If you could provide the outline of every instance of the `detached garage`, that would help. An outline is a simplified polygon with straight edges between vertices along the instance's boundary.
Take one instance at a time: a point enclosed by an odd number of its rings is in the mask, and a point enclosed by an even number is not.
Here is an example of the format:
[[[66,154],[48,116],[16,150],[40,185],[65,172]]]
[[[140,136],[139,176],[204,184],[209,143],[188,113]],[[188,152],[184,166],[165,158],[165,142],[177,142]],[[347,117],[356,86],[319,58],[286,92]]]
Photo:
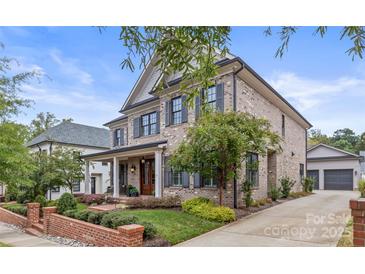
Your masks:
[[[307,151],[307,176],[313,177],[315,180],[315,189],[334,190],[352,190],[357,188],[357,183],[360,178],[360,164],[361,156],[323,144],[319,144],[311,148]]]

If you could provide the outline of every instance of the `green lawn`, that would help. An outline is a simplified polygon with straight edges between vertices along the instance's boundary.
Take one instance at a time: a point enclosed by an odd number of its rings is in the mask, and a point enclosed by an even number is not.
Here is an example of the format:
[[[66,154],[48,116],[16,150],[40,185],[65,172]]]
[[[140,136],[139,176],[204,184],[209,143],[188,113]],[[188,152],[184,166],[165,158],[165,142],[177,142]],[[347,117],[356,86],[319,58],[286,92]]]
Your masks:
[[[0,242],[0,247],[9,247],[11,246],[2,242]]]
[[[206,220],[200,218],[180,211],[172,210],[156,209],[154,210],[126,210],[120,211],[120,215],[124,216],[133,215],[139,218],[140,221],[145,221],[153,223],[158,231],[158,235],[168,241],[173,245],[184,241],[219,227],[223,225],[223,223],[219,223]]]
[[[80,211],[87,209],[88,206],[85,204],[81,203],[77,203],[77,210]]]

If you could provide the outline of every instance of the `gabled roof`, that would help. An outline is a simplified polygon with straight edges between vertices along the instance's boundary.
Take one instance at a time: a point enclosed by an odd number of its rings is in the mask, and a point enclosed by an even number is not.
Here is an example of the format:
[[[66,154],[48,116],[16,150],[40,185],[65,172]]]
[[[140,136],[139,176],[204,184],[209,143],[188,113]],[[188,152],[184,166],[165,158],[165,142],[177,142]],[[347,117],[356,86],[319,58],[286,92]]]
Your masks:
[[[320,147],[325,147],[325,148],[339,152],[343,155],[339,156],[333,156],[333,158],[337,157],[339,158],[343,157],[341,158],[351,157],[360,158],[362,157],[358,155],[341,149],[325,144],[321,143],[316,145],[315,145],[308,149],[307,152],[309,152],[319,148]],[[325,158],[327,157],[322,157]]]
[[[125,120],[129,117],[126,115],[122,115],[102,125],[104,126],[108,126],[113,123],[119,121]]]
[[[62,122],[62,123],[51,128],[47,130],[30,141],[25,146],[30,147],[46,142],[53,142],[63,144],[76,145],[92,147],[103,148],[110,148],[109,139],[109,131],[106,129],[94,127],[86,125],[78,124],[70,122]]]

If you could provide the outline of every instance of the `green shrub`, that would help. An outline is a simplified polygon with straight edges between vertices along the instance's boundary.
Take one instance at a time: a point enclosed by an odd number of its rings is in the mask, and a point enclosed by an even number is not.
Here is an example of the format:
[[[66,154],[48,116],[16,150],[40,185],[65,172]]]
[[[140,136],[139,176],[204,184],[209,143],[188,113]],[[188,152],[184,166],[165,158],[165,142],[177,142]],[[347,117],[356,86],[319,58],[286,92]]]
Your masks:
[[[143,237],[145,239],[151,239],[155,237],[157,233],[157,229],[156,228],[152,223],[148,222],[140,222],[139,224],[143,226],[144,226],[144,230]]]
[[[365,179],[360,179],[358,183],[358,189],[360,192],[362,198],[365,198]]]
[[[53,207],[58,205],[57,204],[58,200],[49,200],[48,202],[47,200],[47,205],[45,206],[49,207]]]
[[[198,197],[194,198],[187,200],[182,203],[182,209],[187,212],[188,212],[193,208],[200,205],[205,204],[209,204],[213,205],[212,200],[211,202],[208,198],[202,197]]]
[[[104,215],[108,214],[108,212],[90,212],[88,216],[88,220],[86,220],[90,223],[97,224],[95,225],[100,225],[102,219]]]
[[[277,201],[278,198],[279,200],[280,196],[280,189],[279,189],[275,186],[271,186],[270,190],[269,191],[268,195],[272,200],[273,201]]]
[[[21,204],[25,204],[31,202],[32,200],[31,194],[30,196],[28,192],[24,192],[22,191],[18,193],[16,199],[17,203]]]
[[[44,195],[40,195],[36,196],[36,197],[34,201],[35,202],[40,204],[40,207],[44,207],[47,206],[47,200]]]
[[[64,193],[60,198],[57,203],[57,212],[61,214],[67,210],[69,210],[76,209],[77,203],[76,205],[76,201],[72,194],[68,193]]]
[[[128,185],[127,187],[127,191],[126,195],[129,197],[138,197],[139,195],[138,189],[134,186],[132,185]]]
[[[314,184],[315,182],[313,177],[307,177],[303,178],[303,179],[301,183],[303,188],[304,193],[305,192],[311,193],[313,190]]]
[[[5,202],[16,201],[18,193],[18,190],[14,188],[8,188],[6,189],[5,198]]]
[[[93,212],[92,211],[86,210],[81,210],[83,211],[79,211],[75,213],[74,218],[78,219],[79,220],[87,222],[88,220],[89,214]]]
[[[120,226],[133,224],[137,224],[138,222],[138,218],[135,216],[115,216],[111,218],[111,228],[115,229]]]
[[[266,198],[261,199],[257,200],[258,204],[261,206],[267,205],[266,204],[267,202]]]
[[[287,198],[289,195],[291,190],[295,183],[295,181],[290,179],[290,178],[286,176],[281,178],[280,179],[279,181],[281,185],[280,190],[282,199],[283,198]]]
[[[233,210],[227,207],[219,206],[215,206],[209,199],[201,197],[197,197],[183,202],[182,207],[184,211],[193,215],[209,220],[219,222],[229,222],[235,220],[235,214]]]
[[[64,216],[72,218],[75,218],[75,215],[79,212],[75,209],[71,209],[73,210],[67,210],[64,212],[63,213]]]
[[[258,201],[254,200],[251,201],[251,206],[254,207],[259,207],[260,205]]]
[[[20,215],[27,216],[27,207],[25,205],[19,204],[7,204],[9,205],[5,205],[2,207],[12,212]]]
[[[254,183],[254,182],[246,180],[242,185],[242,189],[241,190],[243,193],[243,200],[247,209],[248,208],[251,206],[252,198]]]

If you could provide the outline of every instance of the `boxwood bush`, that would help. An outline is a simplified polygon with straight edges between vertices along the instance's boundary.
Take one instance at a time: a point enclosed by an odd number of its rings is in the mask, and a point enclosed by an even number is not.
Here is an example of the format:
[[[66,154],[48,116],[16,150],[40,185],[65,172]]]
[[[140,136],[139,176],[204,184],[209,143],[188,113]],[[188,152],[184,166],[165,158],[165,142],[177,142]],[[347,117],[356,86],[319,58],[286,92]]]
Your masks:
[[[68,193],[64,193],[60,198],[57,203],[57,212],[61,214],[66,211],[76,209],[77,204],[75,199],[72,194]]]
[[[236,217],[234,211],[230,208],[222,206],[215,206],[209,199],[201,197],[197,197],[183,202],[182,207],[185,212],[192,214],[207,220],[219,222],[229,222],[234,221]]]

